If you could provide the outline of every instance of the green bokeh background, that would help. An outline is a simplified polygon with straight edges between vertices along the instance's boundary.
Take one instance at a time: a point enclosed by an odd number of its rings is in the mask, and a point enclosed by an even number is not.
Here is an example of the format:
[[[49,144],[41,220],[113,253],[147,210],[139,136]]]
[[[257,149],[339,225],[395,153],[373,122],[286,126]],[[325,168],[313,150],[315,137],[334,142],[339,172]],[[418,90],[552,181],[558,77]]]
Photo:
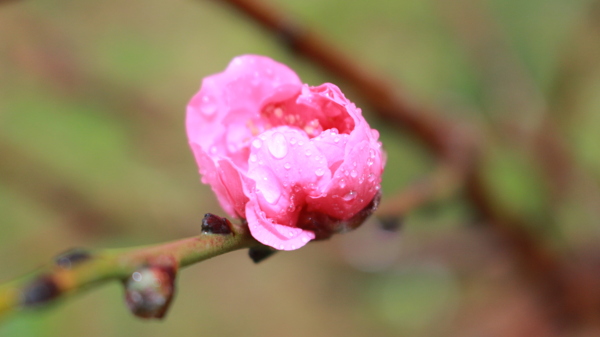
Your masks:
[[[267,33],[219,1],[94,1],[22,0],[0,4],[0,281],[9,280],[45,264],[55,255],[71,247],[120,247],[161,242],[197,234],[204,212],[222,213],[209,187],[201,184],[184,132],[185,106],[204,76],[223,70],[233,56],[250,53],[267,55],[291,66],[307,84],[338,83],[350,99],[362,104],[348,86],[293,55]],[[600,179],[600,8],[596,0],[405,0],[399,1],[269,0],[332,41],[349,56],[387,77],[409,96],[448,115],[477,123],[487,138],[486,162],[488,182],[503,206],[537,224],[532,230],[558,250],[577,249],[598,243],[598,183]],[[165,321],[143,321],[128,314],[119,284],[113,284],[35,312],[14,314],[0,324],[0,336],[445,336],[510,336],[510,326],[536,325],[536,304],[518,281],[513,266],[494,241],[469,224],[476,221],[469,206],[457,195],[410,213],[400,234],[380,233],[372,221],[354,232],[292,252],[280,253],[256,266],[242,252],[231,253],[192,267],[179,274],[177,296]],[[551,200],[538,163],[530,157],[527,136],[546,115],[554,118],[573,158],[591,185],[576,186],[559,201]],[[389,158],[383,182],[384,199],[434,170],[435,162],[415,140],[401,130],[393,129],[365,108],[365,115],[379,131]]]

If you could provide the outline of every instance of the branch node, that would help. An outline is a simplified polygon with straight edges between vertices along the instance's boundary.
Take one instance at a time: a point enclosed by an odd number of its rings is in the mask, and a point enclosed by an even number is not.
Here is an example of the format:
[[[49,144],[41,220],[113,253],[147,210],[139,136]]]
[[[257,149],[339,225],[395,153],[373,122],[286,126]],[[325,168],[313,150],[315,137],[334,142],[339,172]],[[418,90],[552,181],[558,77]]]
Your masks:
[[[202,225],[201,227],[202,233],[207,234],[232,234],[232,225],[229,220],[223,217],[218,216],[211,213],[206,213],[202,221]]]
[[[76,265],[85,261],[92,258],[92,254],[88,251],[84,249],[80,248],[75,248],[67,251],[59,255],[55,259],[55,264],[60,267],[66,269],[70,269]]]
[[[60,289],[53,278],[47,275],[41,275],[24,287],[21,296],[21,304],[25,307],[35,307],[47,303],[60,295]]]
[[[145,266],[135,271],[131,275],[125,282],[125,297],[126,303],[131,312],[138,317],[147,319],[150,318],[163,319],[166,313],[172,300],[175,290],[176,263],[170,258],[168,264],[166,259],[162,259],[159,263]]]
[[[265,247],[253,247],[249,249],[248,254],[254,263],[258,263],[273,255],[273,254],[277,252],[277,250],[275,250],[269,247],[263,246]]]

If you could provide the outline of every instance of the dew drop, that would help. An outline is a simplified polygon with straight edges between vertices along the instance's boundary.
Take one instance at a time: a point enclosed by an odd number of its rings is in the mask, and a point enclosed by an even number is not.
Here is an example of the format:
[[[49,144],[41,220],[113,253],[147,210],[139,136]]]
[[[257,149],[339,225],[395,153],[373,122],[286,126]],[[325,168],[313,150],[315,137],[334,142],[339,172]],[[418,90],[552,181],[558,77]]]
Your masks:
[[[252,142],[252,146],[253,146],[258,149],[261,148],[262,144],[262,141],[259,139],[254,139]]]
[[[288,162],[287,161],[284,165],[284,168],[288,170],[291,168],[291,164]]]
[[[268,144],[268,149],[272,156],[278,159],[284,158],[288,152],[288,148],[286,139],[284,135],[279,132],[273,133],[273,135]]]
[[[214,98],[212,96],[208,95],[204,95],[202,98],[202,104],[200,107],[201,112],[205,115],[207,116],[211,116],[215,113],[217,109],[217,105]]]
[[[212,154],[216,154],[217,152],[217,148],[216,146],[212,146],[210,149],[210,153]]]
[[[358,174],[356,170],[353,169],[350,174],[352,176],[350,177],[356,178]]]
[[[295,236],[294,235],[294,234],[291,230],[289,233],[288,231],[288,236],[291,237]]]
[[[337,143],[340,141],[340,138],[336,136],[334,139],[334,142]]]
[[[324,175],[325,172],[323,168],[319,168],[315,170],[315,174],[320,177]]]
[[[303,146],[304,145],[304,141],[300,140],[298,143],[299,146]]]
[[[346,184],[346,183],[345,179],[340,179],[340,182],[339,183],[341,188],[345,188]]]
[[[295,137],[292,137],[290,140],[290,144],[293,145],[295,145],[297,141]]]
[[[350,201],[356,198],[356,194],[357,195],[356,191],[350,190],[347,194],[343,196],[343,199],[346,201]]]
[[[250,157],[250,161],[252,162],[256,162],[257,160],[257,156],[255,154],[251,154]]]
[[[307,243],[309,240],[310,239],[306,237],[302,237],[302,241],[305,243]]]
[[[254,176],[256,180],[256,184],[257,190],[261,191],[262,196],[267,203],[272,204],[277,203],[281,196],[282,192],[282,187],[270,169],[260,167],[254,171]]]
[[[305,155],[307,156],[310,156],[312,153],[310,149],[308,149],[305,151]]]

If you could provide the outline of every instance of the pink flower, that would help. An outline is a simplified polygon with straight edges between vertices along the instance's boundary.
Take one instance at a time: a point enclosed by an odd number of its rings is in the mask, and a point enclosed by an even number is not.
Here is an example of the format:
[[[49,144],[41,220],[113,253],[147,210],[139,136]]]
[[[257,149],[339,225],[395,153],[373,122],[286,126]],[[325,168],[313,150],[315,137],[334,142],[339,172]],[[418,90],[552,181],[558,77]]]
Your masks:
[[[222,206],[231,216],[246,219],[251,233],[259,242],[280,250],[293,250],[301,247],[311,240],[328,238],[331,234],[357,227],[377,206],[384,161],[378,132],[370,128],[358,108],[343,95],[337,86],[329,83],[314,87],[303,84],[294,72],[286,66],[263,56],[245,55],[234,58],[224,72],[204,78],[200,91],[192,98],[187,108],[186,124],[189,141],[199,167],[203,182],[211,186]]]

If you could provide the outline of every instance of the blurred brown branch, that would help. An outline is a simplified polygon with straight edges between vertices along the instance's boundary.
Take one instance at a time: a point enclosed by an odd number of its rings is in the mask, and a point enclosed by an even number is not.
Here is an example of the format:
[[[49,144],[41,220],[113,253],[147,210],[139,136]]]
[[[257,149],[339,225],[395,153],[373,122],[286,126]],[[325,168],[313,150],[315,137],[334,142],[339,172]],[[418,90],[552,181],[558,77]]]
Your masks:
[[[483,218],[483,223],[488,224],[488,229],[500,239],[513,257],[530,284],[531,289],[537,291],[547,310],[548,322],[558,331],[573,329],[580,323],[581,311],[590,309],[572,307],[570,295],[577,284],[565,282],[565,259],[534,235],[524,220],[512,217],[498,205],[485,183],[481,163],[482,139],[459,121],[448,120],[443,114],[410,101],[403,95],[386,79],[351,59],[314,31],[290,19],[290,15],[274,9],[265,2],[252,0],[223,0],[240,11],[283,41],[294,52],[302,56],[329,73],[345,81],[355,89],[380,117],[406,130],[428,148],[440,161],[455,168],[464,178],[465,196]],[[564,180],[575,170],[562,159],[569,157],[557,136],[552,130],[551,123],[544,123],[536,140],[535,150],[548,170],[548,175],[560,192],[565,186]],[[586,316],[598,314],[593,311]],[[553,165],[557,159],[559,166]],[[596,272],[595,278],[600,277]]]

